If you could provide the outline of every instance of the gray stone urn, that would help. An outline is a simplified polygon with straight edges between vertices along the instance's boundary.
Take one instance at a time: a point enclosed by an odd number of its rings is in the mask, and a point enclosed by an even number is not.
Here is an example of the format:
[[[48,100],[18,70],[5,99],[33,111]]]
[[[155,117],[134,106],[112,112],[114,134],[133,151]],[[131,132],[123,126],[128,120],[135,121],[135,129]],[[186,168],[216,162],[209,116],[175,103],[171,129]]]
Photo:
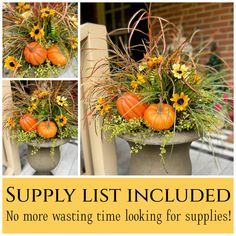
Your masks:
[[[39,149],[36,153],[32,155],[33,148],[33,144],[31,143],[26,143],[28,144],[27,157],[28,162],[32,168],[36,170],[37,171],[33,174],[36,175],[53,175],[51,171],[51,170],[55,169],[58,164],[60,160],[60,146],[66,143],[68,141],[66,140],[58,140],[55,147],[54,148],[54,156],[50,156],[50,151],[52,146],[52,142],[45,142],[39,145],[38,144]]]
[[[166,146],[166,153],[164,159],[164,164],[160,156],[160,145],[162,144],[162,140],[166,137],[157,136],[157,135],[151,137],[144,140],[144,144],[143,149],[136,154],[131,154],[129,165],[129,169],[128,174],[131,175],[192,175],[192,167],[189,152],[190,145],[192,141],[199,139],[198,133],[194,132],[182,132],[180,133],[175,133],[175,134],[170,141]],[[130,147],[134,145],[135,138],[128,135],[124,135],[120,137],[124,139],[129,143]]]

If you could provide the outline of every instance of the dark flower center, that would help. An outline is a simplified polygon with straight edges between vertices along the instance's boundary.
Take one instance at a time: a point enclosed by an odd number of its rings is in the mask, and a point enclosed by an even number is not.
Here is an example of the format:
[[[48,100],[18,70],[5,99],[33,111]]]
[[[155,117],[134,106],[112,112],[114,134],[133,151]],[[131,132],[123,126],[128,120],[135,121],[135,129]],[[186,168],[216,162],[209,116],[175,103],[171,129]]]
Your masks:
[[[64,119],[62,117],[59,121],[60,123],[64,122]]]
[[[50,12],[49,11],[45,11],[46,14],[50,14]]]
[[[39,29],[36,29],[35,32],[35,34],[39,34],[40,30],[39,32]]]
[[[15,67],[15,63],[14,62],[10,62],[9,64],[11,67]]]
[[[177,71],[178,74],[182,74],[182,71],[180,70]]]
[[[183,105],[184,103],[184,99],[180,98],[180,100],[179,98],[177,102],[179,105]]]

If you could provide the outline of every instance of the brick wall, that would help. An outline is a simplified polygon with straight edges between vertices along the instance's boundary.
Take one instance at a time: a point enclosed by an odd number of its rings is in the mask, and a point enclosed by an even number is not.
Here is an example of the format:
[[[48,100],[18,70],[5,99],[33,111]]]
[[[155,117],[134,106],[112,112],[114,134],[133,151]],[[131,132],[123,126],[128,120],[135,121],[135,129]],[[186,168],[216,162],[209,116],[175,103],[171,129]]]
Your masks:
[[[193,45],[198,44],[210,37],[213,37],[215,42],[217,43],[217,50],[222,58],[227,62],[229,66],[233,69],[233,3],[153,3],[152,8],[153,14],[154,14],[167,19],[177,25],[180,24],[183,26],[184,37],[190,36],[193,31],[197,29],[202,31],[196,35]]]

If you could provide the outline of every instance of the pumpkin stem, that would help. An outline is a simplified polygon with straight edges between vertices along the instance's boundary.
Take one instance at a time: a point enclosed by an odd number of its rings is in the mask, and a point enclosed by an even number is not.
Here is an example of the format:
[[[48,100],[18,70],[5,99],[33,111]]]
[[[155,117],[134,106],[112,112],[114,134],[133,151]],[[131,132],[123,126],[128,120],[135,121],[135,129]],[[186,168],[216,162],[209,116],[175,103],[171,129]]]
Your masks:
[[[51,127],[50,126],[50,116],[48,116],[48,121],[47,128]]]
[[[162,107],[163,103],[162,97],[160,97],[160,101],[157,111],[158,114],[161,114],[163,111]]]

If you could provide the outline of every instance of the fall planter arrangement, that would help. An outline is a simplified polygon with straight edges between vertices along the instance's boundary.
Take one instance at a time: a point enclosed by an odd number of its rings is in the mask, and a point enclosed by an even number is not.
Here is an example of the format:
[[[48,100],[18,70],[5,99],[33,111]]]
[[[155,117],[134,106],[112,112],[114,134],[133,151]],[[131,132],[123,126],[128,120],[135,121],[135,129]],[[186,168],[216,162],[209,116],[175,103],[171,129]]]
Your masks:
[[[4,112],[7,118],[4,122],[4,128],[10,130],[10,133],[12,140],[18,143],[24,143],[28,144],[27,158],[30,165],[36,170],[36,174],[42,175],[51,175],[51,170],[56,167],[60,159],[60,152],[59,147],[67,142],[68,140],[77,138],[77,101],[76,97],[77,85],[74,81],[14,81],[12,84],[12,95],[10,94],[4,98],[4,103],[9,104],[9,99],[13,101],[13,106],[5,108]]]
[[[100,68],[110,68],[103,75],[101,79],[94,79],[93,73],[88,78],[91,82],[84,100],[89,104],[88,116],[91,115],[95,121],[101,121],[101,128],[105,137],[110,139],[120,136],[130,143],[131,157],[129,168],[129,175],[152,175],[169,174],[180,175],[191,174],[191,162],[189,158],[189,149],[191,142],[203,136],[208,138],[210,132],[217,132],[219,125],[223,122],[230,125],[231,121],[228,117],[229,103],[224,99],[227,94],[227,101],[231,97],[228,83],[224,78],[227,74],[227,69],[220,72],[213,67],[207,66],[202,63],[201,57],[210,54],[206,49],[210,42],[194,48],[191,44],[197,31],[185,38],[182,37],[183,33],[179,28],[167,20],[151,14],[151,9],[141,9],[131,19],[127,28],[117,29],[108,34],[109,57],[97,63],[92,71],[96,72]],[[130,34],[126,44],[120,40],[120,44],[114,43],[111,38],[125,31]],[[140,22],[147,22],[147,33],[139,29]],[[138,44],[132,44],[134,35],[141,40]],[[142,57],[141,59],[135,58],[136,49]]]
[[[77,58],[78,33],[77,12],[77,3],[28,3],[20,2],[18,3],[3,3],[3,55],[4,75],[8,77],[33,78],[42,78],[57,77],[68,69],[72,70],[76,78],[77,72],[77,65],[71,62]]]

